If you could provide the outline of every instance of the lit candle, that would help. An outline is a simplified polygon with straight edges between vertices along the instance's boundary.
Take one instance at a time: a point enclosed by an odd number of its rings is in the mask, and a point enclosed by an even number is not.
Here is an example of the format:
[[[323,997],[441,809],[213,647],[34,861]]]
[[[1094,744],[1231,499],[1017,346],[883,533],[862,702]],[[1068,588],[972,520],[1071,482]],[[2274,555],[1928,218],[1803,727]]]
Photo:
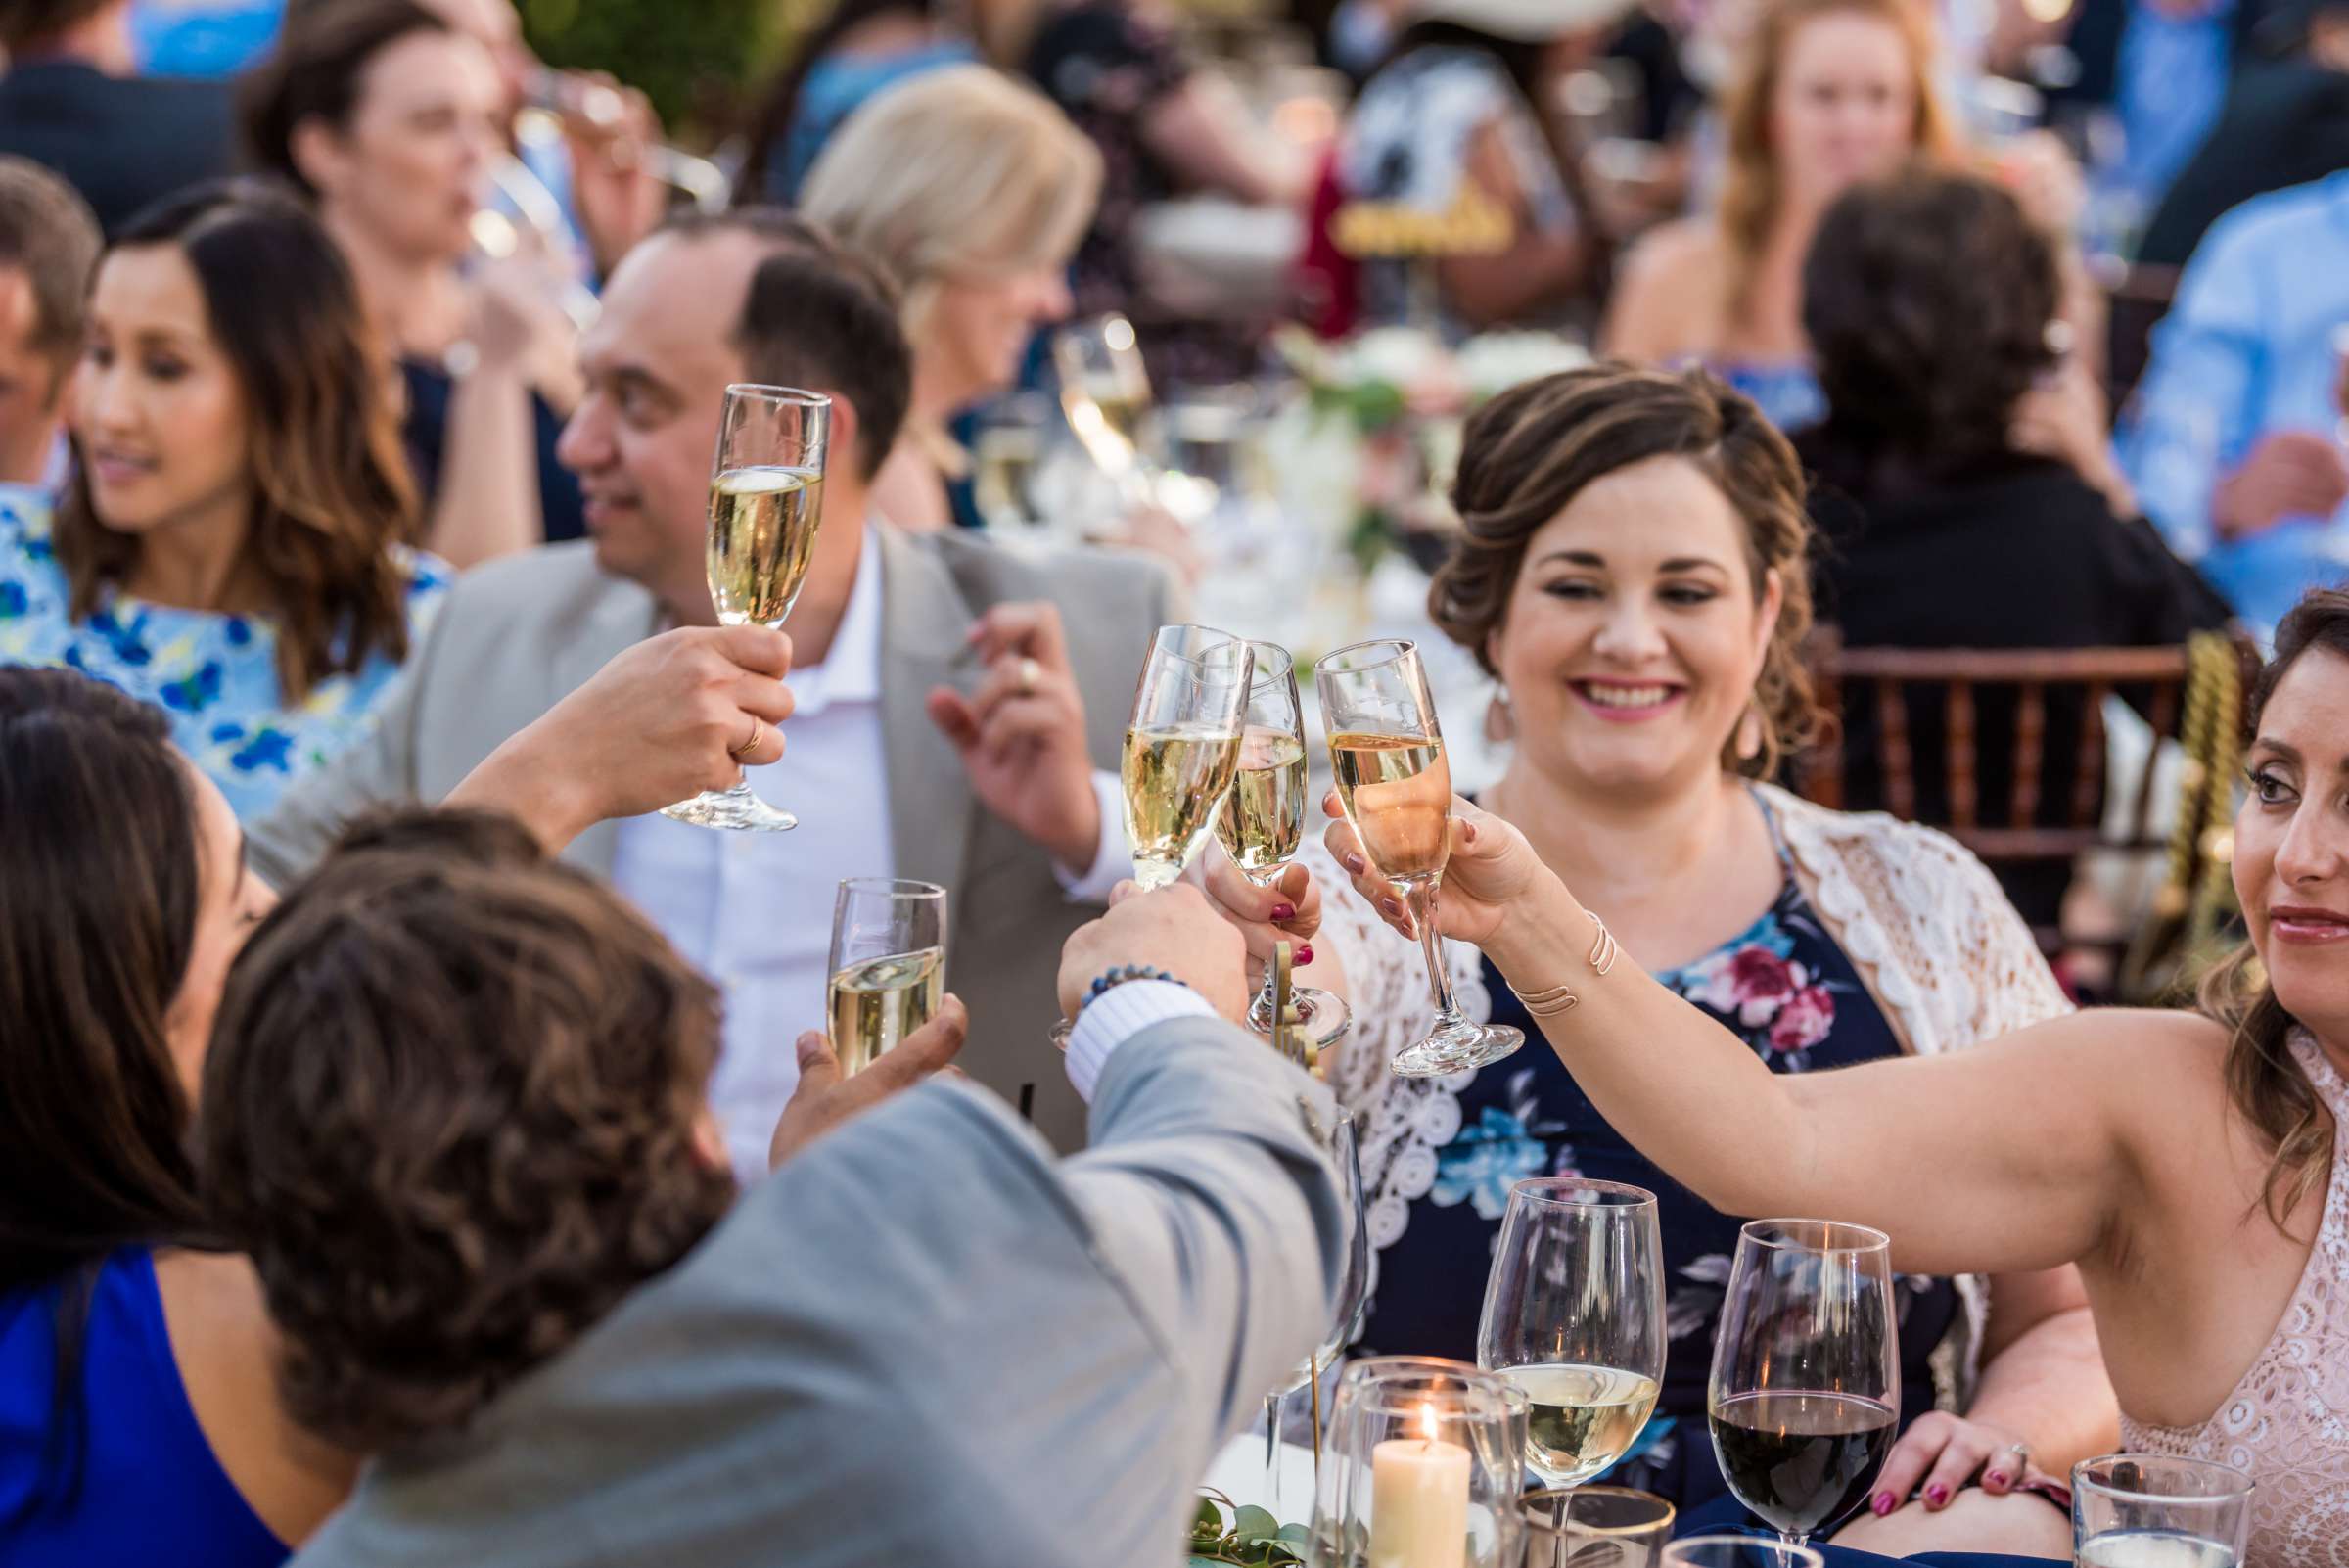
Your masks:
[[[1368,1552],[1369,1568],[1464,1568],[1471,1460],[1465,1447],[1439,1439],[1433,1406],[1423,1404],[1421,1411],[1422,1437],[1382,1440],[1373,1450],[1372,1512]]]

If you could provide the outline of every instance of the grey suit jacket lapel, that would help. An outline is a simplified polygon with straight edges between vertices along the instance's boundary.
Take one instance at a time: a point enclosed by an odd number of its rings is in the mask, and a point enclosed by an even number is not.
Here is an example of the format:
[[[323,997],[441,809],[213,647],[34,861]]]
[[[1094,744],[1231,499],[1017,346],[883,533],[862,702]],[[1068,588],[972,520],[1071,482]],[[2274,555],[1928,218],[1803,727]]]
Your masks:
[[[607,595],[576,627],[574,632],[553,653],[548,669],[550,685],[545,706],[549,709],[591,679],[611,659],[631,646],[667,628],[667,616],[654,600],[639,591]],[[614,871],[619,822],[607,819],[586,829],[563,851],[563,860],[608,879]]]
[[[974,803],[959,757],[928,716],[925,698],[936,685],[955,684],[952,666],[973,619],[949,573],[928,549],[873,517],[866,526],[879,530],[883,583],[882,709],[894,858],[898,877],[935,882],[948,889],[950,912],[958,901]]]

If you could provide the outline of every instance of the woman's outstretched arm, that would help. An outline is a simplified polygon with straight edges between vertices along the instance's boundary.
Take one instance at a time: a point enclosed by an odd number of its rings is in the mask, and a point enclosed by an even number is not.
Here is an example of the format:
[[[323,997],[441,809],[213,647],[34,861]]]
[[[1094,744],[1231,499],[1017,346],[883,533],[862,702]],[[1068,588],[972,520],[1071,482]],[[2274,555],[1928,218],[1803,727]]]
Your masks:
[[[2132,1184],[2129,1157],[2166,1081],[2161,1038],[2181,1035],[2180,1021],[2160,1014],[2075,1014],[1964,1052],[1805,1075],[1778,1076],[1725,1029],[1621,956],[1602,977],[1591,961],[1599,927],[1511,825],[1455,799],[1451,853],[1438,906],[1443,934],[1482,946],[1514,990],[1533,1003],[1548,1040],[1603,1116],[1639,1149],[1716,1207],[1733,1215],[1804,1215],[1870,1224],[1894,1236],[1896,1264],[1907,1272],[2004,1272],[2050,1268],[2093,1253]],[[1387,884],[1369,873],[1349,824],[1329,829],[1329,850],[1393,924],[1406,922]],[[1565,1009],[1545,992],[1575,996]]]

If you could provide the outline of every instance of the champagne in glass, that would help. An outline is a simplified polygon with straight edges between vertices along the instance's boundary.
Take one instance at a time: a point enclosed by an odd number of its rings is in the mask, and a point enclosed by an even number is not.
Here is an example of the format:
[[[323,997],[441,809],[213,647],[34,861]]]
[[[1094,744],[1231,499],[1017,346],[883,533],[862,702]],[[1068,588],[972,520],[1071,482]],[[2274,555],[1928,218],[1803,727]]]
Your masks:
[[[1512,1190],[1491,1268],[1478,1337],[1478,1364],[1521,1388],[1531,1403],[1527,1462],[1548,1487],[1572,1488],[1597,1475],[1624,1455],[1644,1426],[1658,1398],[1667,1341],[1656,1198],[1639,1187],[1573,1177],[1521,1180]]]
[[[1794,1545],[1841,1521],[1864,1501],[1896,1434],[1901,1396],[1898,1339],[1888,1237],[1867,1227],[1810,1220],[1756,1221],[1743,1225],[1723,1311],[1709,1389],[1710,1431],[1725,1479],[1737,1499]]]
[[[1301,706],[1290,652],[1276,644],[1250,642],[1253,675],[1233,788],[1216,822],[1218,836],[1230,860],[1255,884],[1266,887],[1278,878],[1295,855],[1303,838],[1308,779]],[[1289,1001],[1298,1018],[1293,1030],[1318,1049],[1333,1045],[1350,1028],[1350,1010],[1333,992],[1292,985]],[[1263,985],[1249,1012],[1249,1026],[1269,1037],[1273,1034],[1276,976],[1267,963]]]
[[[1252,666],[1249,645],[1211,628],[1176,624],[1159,628],[1143,669],[1125,741],[1121,775],[1128,832],[1138,880],[1146,889],[1171,885],[1209,837],[1236,776]]]
[[[2071,1471],[2076,1561],[2080,1568],[2237,1568],[2247,1545],[2252,1479],[2240,1470],[2209,1461],[2154,1455],[2110,1455],[2082,1461]]]
[[[831,1039],[845,1077],[854,1075],[929,1021],[944,1000],[945,890],[932,883],[892,879],[849,879],[839,883],[831,942],[828,1014]]]
[[[1449,853],[1449,811],[1452,792],[1435,709],[1414,643],[1380,639],[1341,648],[1316,664],[1315,677],[1340,801],[1374,873],[1386,879],[1405,905],[1421,942],[1437,1022],[1430,1035],[1400,1049],[1389,1066],[1402,1076],[1444,1076],[1501,1060],[1524,1044],[1521,1030],[1469,1020],[1456,1006],[1436,929],[1440,887]]]
[[[805,580],[819,530],[831,399],[823,394],[785,388],[739,384],[726,391],[713,471],[706,576],[720,623],[779,626],[788,615]],[[761,801],[744,779],[664,808],[664,814],[699,825],[737,830],[781,831],[797,826],[796,817]]]
[[[1067,324],[1053,335],[1052,353],[1060,384],[1063,410],[1072,431],[1096,465],[1115,480],[1129,506],[1150,499],[1150,477],[1142,443],[1142,429],[1152,409],[1152,391],[1131,323],[1124,315],[1113,314]]]

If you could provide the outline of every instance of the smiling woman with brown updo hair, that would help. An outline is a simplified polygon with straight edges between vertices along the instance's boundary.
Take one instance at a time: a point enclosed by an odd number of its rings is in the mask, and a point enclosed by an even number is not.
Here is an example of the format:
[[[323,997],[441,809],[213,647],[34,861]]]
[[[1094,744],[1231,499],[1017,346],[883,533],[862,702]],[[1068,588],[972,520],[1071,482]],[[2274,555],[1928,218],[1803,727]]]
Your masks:
[[[416,517],[380,359],[345,263],[319,225],[295,201],[259,186],[232,183],[174,200],[137,219],[105,254],[90,292],[87,340],[70,397],[79,469],[55,517],[0,504],[0,662],[72,665],[169,714],[175,740],[247,818],[263,811],[289,782],[357,741],[448,584],[444,567],[406,547]]]
[[[1481,806],[1514,825],[1606,921],[1634,960],[1728,1027],[1773,1074],[1809,1075],[1881,1057],[1951,1052],[2067,1009],[2029,934],[1977,860],[1930,829],[1825,811],[1760,782],[1816,717],[1799,649],[1812,616],[1802,476],[1790,446],[1752,402],[1712,377],[1609,365],[1542,378],[1495,397],[1468,422],[1453,496],[1464,538],[1430,593],[1434,621],[1501,682],[1497,715],[1515,752]],[[1476,1292],[1512,1183],[1567,1171],[1657,1191],[1672,1331],[1657,1417],[1617,1477],[1693,1507],[1724,1490],[1702,1432],[1711,1332],[1739,1223],[1672,1182],[1599,1114],[1572,1076],[1538,1043],[1462,1081],[1393,1076],[1387,1059],[1431,1023],[1417,948],[1354,900],[1331,900],[1317,945],[1339,961],[1358,1021],[1334,1073],[1350,1104],[1367,1113],[1361,1152],[1381,1279],[1362,1339],[1374,1351],[1474,1357]],[[2041,1550],[2068,1539],[2061,1513],[2036,1499],[1958,1494],[1978,1473],[1988,1494],[2011,1493],[2025,1478],[2012,1446],[2030,1446],[2050,1469],[2109,1446],[2113,1417],[2075,1274],[1911,1281],[1902,1294],[1906,1434],[1886,1464],[1872,1548],[1922,1549],[1962,1540],[1982,1549]],[[1470,946],[1447,952],[1461,1007],[1537,1034],[1535,1021]],[[1320,877],[1354,874],[1311,852]],[[1967,1415],[1932,1414],[1938,1396]]]

